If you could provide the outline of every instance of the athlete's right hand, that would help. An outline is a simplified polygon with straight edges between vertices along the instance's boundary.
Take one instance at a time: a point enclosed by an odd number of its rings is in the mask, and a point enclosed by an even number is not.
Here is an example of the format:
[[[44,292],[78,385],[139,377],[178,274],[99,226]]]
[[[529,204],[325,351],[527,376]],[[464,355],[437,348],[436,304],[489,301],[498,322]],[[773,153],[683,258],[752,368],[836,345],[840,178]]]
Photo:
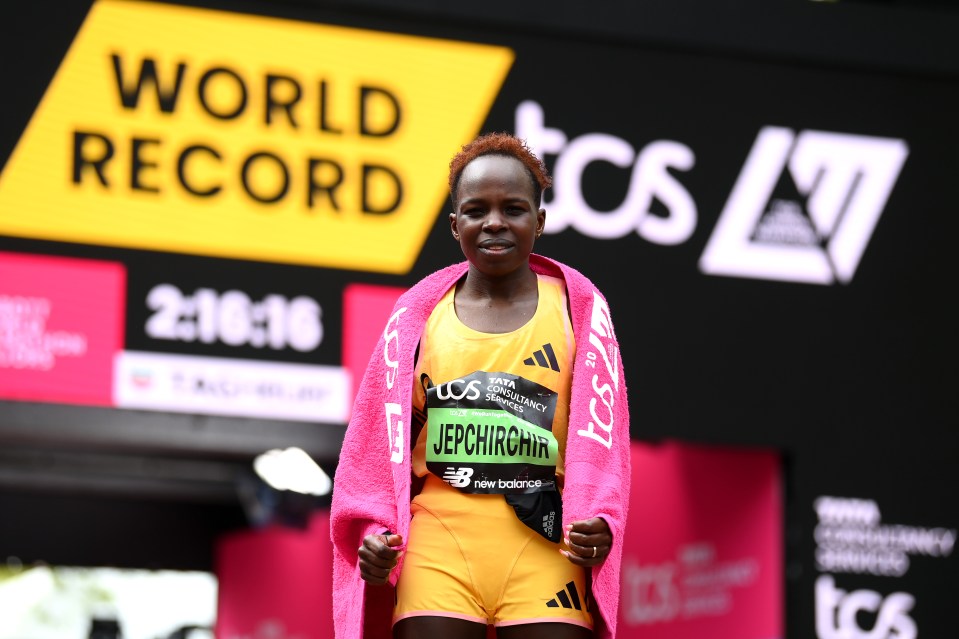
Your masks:
[[[373,585],[382,585],[387,583],[391,571],[397,564],[402,551],[393,549],[403,544],[403,538],[399,535],[389,533],[368,535],[364,538],[362,546],[358,550],[358,557],[361,576],[363,580]]]

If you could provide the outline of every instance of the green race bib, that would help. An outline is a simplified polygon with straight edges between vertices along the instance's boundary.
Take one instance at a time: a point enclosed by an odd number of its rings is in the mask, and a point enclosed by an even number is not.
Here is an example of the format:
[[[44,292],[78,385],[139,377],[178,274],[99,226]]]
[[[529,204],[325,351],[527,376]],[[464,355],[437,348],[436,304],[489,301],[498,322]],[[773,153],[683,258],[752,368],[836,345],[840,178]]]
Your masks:
[[[523,494],[556,490],[555,473],[558,454],[558,444],[551,430],[558,395],[546,387],[514,374],[478,371],[427,389],[427,439],[426,460],[428,470],[456,488],[469,493]]]

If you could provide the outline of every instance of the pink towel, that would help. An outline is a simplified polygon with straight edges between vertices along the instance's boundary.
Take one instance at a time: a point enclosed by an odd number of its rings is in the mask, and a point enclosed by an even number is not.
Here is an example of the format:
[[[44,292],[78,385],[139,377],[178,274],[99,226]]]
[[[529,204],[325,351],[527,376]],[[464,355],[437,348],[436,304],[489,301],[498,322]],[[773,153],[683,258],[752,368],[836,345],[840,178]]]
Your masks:
[[[338,639],[389,637],[392,597],[389,587],[366,587],[359,574],[357,551],[365,535],[388,530],[407,538],[410,520],[410,435],[413,356],[427,318],[440,298],[469,268],[465,261],[427,276],[400,297],[374,351],[357,394],[335,477],[331,516],[331,535],[334,546],[334,623]],[[608,559],[592,571],[592,589],[597,608],[595,635],[602,638],[615,637],[619,600],[620,566],[630,490],[629,418],[626,387],[619,349],[605,298],[585,276],[564,264],[533,254],[529,261],[535,272],[564,278],[567,287],[577,348],[573,374],[563,498],[563,524],[600,515],[610,524],[614,542]],[[402,568],[402,560],[389,579],[394,586]]]

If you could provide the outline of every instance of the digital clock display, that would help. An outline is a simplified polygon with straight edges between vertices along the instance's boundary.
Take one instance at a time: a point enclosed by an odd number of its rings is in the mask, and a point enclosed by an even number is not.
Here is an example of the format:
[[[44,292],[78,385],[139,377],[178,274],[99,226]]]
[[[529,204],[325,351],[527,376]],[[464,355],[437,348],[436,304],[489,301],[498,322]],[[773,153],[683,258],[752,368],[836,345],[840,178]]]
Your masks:
[[[233,347],[246,346],[282,351],[289,348],[303,353],[314,351],[322,344],[324,335],[321,306],[315,299],[303,295],[290,298],[277,294],[267,294],[257,301],[243,291],[233,289],[220,292],[211,288],[198,288],[191,293],[185,293],[178,287],[169,283],[162,283],[153,287],[146,296],[146,305],[151,312],[145,323],[145,332],[150,338],[183,342],[220,343]]]

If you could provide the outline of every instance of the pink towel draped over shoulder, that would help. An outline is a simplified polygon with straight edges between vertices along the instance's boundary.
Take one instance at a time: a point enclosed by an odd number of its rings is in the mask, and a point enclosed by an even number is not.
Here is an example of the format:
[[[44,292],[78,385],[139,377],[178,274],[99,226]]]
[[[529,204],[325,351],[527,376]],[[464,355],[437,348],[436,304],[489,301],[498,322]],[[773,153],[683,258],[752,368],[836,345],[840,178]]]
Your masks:
[[[427,318],[444,293],[467,272],[468,263],[458,263],[429,275],[404,293],[397,302],[374,351],[359,387],[335,475],[331,515],[331,535],[334,547],[333,578],[335,632],[338,639],[370,639],[375,635],[389,637],[392,597],[390,587],[367,587],[360,577],[357,552],[365,535],[388,530],[407,538],[410,521],[410,433],[414,354]],[[595,636],[614,638],[619,604],[620,567],[630,488],[629,419],[626,388],[620,352],[606,300],[585,276],[564,264],[533,254],[529,263],[536,272],[565,279],[577,349],[573,373],[563,499],[563,524],[598,516],[606,519],[613,533],[613,549],[605,562],[592,570],[593,597],[598,609]],[[402,568],[402,558],[389,579],[394,587]]]

